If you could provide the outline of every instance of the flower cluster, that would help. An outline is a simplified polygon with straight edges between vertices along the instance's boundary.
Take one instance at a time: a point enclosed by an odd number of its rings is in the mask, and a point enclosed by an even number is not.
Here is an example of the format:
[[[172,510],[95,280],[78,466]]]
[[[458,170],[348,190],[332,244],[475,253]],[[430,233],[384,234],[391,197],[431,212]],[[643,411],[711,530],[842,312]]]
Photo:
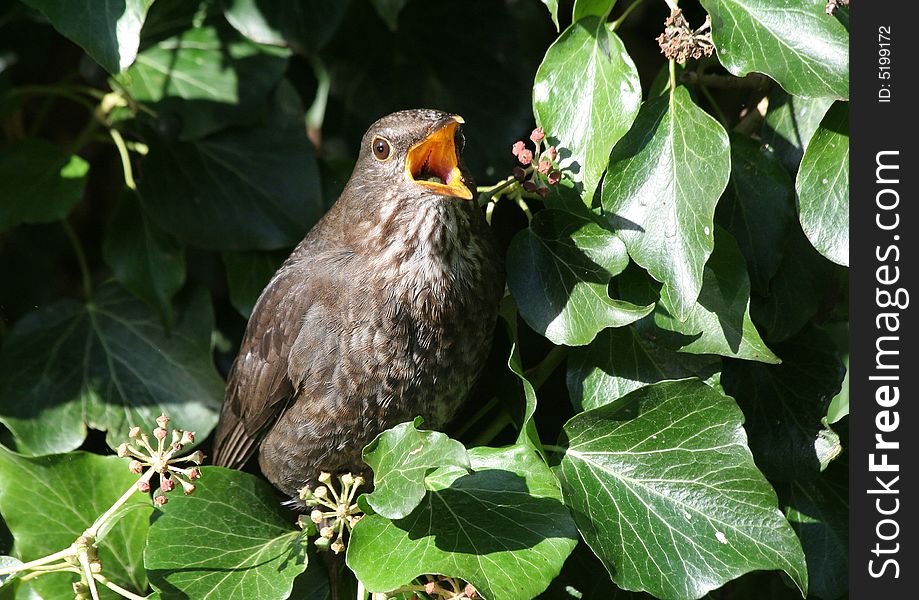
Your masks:
[[[711,36],[711,21],[708,15],[702,26],[695,30],[691,29],[688,22],[680,9],[675,9],[665,21],[665,32],[656,38],[662,52],[666,58],[684,64],[689,58],[698,59],[704,56],[711,56],[714,51],[714,45]]]
[[[826,14],[831,15],[835,14],[839,7],[849,7],[849,0],[828,0],[825,8]]]
[[[423,591],[427,596],[434,598],[440,598],[446,600],[478,600],[480,597],[475,587],[458,579],[439,575],[426,575],[424,579],[428,580],[424,584],[419,586],[413,585],[402,589],[406,591],[415,591],[419,592]],[[412,600],[418,600],[418,593],[412,594]]]
[[[141,476],[136,485],[137,490],[146,493],[150,491],[150,480],[154,474],[158,474],[160,481],[160,492],[154,499],[154,505],[163,506],[169,501],[164,494],[170,492],[180,485],[185,495],[193,493],[195,489],[194,481],[201,477],[199,467],[204,457],[200,450],[184,456],[177,456],[185,446],[194,443],[195,433],[178,429],[168,430],[170,418],[163,414],[156,418],[157,427],[153,431],[155,445],[139,427],[132,427],[129,432],[129,438],[133,441],[122,443],[117,449],[118,456],[134,458],[129,464],[130,471]]]
[[[556,185],[561,179],[562,175],[557,163],[558,152],[555,146],[547,145],[543,150],[543,143],[546,137],[545,132],[540,126],[531,132],[530,139],[534,145],[534,149],[530,150],[523,141],[516,141],[512,147],[512,152],[523,167],[515,167],[513,172],[516,180],[521,182],[525,191],[538,194],[543,197],[547,196],[549,189],[547,185]],[[545,177],[539,177],[534,174],[539,173]]]
[[[344,530],[350,531],[363,515],[355,501],[358,488],[365,482],[362,477],[346,473],[338,477],[341,488],[339,493],[332,484],[332,473],[322,472],[318,478],[321,484],[314,489],[306,487],[300,490],[300,498],[307,507],[314,507],[309,515],[310,521],[319,528],[319,536],[314,543],[321,550],[331,549],[336,555],[345,550]]]

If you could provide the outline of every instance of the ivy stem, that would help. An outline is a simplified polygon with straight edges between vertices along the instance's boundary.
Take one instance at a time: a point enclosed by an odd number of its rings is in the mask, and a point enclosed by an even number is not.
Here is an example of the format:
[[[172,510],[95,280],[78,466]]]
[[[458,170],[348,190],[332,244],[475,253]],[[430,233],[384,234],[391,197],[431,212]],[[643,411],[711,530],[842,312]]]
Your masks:
[[[128,148],[126,143],[120,132],[113,127],[109,129],[109,133],[118,151],[121,160],[124,180],[127,187],[133,191],[136,191],[137,187],[133,176],[133,172]]]
[[[567,448],[561,446],[546,444],[542,444],[543,449],[550,452],[563,454],[567,452]]]
[[[513,423],[512,419],[506,410],[502,410],[498,416],[489,423],[473,441],[470,446],[481,446],[489,443],[509,425]]]
[[[665,0],[666,3],[671,10],[672,11],[678,10],[678,0]]]
[[[78,553],[78,557],[82,570],[83,578],[85,579],[90,591],[91,596],[93,600],[100,600],[99,593],[97,588],[95,579],[92,572],[88,555],[85,550]]]
[[[671,59],[669,62],[669,77],[670,97],[670,101],[672,105],[676,85],[675,66],[675,61]]]
[[[83,248],[79,239],[71,226],[67,220],[62,220],[61,222],[74,250],[80,268],[84,295],[87,301],[91,299],[92,295],[92,288],[91,275]]]
[[[482,206],[488,203],[502,191],[516,181],[515,177],[509,175],[509,177],[491,186],[481,186],[476,189],[479,196],[478,202],[481,207]]]
[[[88,528],[82,533],[86,537],[97,537],[98,532],[110,517],[123,505],[130,499],[137,490],[138,483],[143,482],[149,482],[155,470],[151,467],[144,473],[137,483],[133,484],[120,498]]]
[[[365,587],[362,581],[359,578],[357,581],[357,587],[356,600],[365,600],[367,595]]]
[[[644,1],[642,0],[634,0],[625,10],[620,17],[612,22],[612,28],[614,31],[617,30],[630,14],[636,8]]]
[[[138,595],[116,584],[102,575],[100,574],[94,574],[94,580],[98,581],[116,593],[130,600],[146,600],[146,597]]]
[[[58,560],[73,556],[75,552],[72,545],[65,549],[34,560],[29,562],[7,567],[0,569],[0,576],[15,573],[51,563]]]

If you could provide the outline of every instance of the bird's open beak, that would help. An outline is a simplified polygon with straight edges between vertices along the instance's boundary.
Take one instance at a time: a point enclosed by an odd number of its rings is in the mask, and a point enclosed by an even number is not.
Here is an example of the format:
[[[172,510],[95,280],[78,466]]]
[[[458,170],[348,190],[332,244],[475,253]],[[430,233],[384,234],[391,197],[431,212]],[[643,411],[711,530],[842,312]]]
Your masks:
[[[406,177],[416,184],[432,190],[440,194],[470,200],[474,197],[463,181],[461,172],[458,166],[458,160],[455,143],[456,129],[465,122],[459,115],[452,115],[443,121],[432,130],[425,139],[412,146],[408,151],[405,166]]]

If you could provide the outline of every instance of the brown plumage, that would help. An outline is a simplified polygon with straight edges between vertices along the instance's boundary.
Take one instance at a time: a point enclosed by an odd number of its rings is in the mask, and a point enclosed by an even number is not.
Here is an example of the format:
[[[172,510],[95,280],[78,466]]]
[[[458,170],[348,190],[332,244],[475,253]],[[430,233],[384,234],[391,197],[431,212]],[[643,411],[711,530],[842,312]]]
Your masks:
[[[360,450],[382,430],[421,415],[426,427],[441,428],[450,420],[469,391],[487,355],[504,285],[502,259],[472,192],[476,188],[460,158],[463,141],[459,117],[430,109],[397,112],[375,122],[364,136],[355,170],[337,202],[307,235],[273,277],[256,304],[229,378],[214,449],[214,463],[240,469],[257,449],[262,472],[275,486],[294,499],[303,485],[314,485],[320,471],[367,473]]]

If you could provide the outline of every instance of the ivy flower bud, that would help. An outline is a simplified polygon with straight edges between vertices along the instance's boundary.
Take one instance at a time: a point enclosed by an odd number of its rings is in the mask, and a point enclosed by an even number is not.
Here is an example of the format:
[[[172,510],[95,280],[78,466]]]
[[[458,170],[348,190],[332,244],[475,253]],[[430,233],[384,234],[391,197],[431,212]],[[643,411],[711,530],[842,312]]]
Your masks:
[[[183,490],[184,495],[191,495],[196,489],[196,485],[180,480]]]
[[[345,474],[341,476],[341,483],[346,486],[351,486],[354,482],[354,478],[352,474],[350,473],[345,473]]]
[[[163,479],[161,482],[160,487],[163,492],[171,492],[175,487],[175,480],[171,479]]]
[[[429,595],[433,595],[436,588],[436,582],[432,581],[430,581],[425,584],[424,588],[426,593]]]
[[[188,470],[188,478],[193,481],[199,479],[201,476],[200,468],[199,470],[196,466]]]
[[[320,529],[320,536],[331,540],[334,535],[334,531],[332,527],[327,526]]]
[[[330,545],[330,540],[322,537],[318,537],[314,542],[314,543],[319,550],[328,550]]]
[[[538,166],[538,171],[543,174],[548,174],[552,169],[552,164],[547,161],[541,161]]]
[[[128,456],[128,445],[125,441],[117,447],[116,452],[118,457],[124,457]]]
[[[525,145],[523,141],[518,141],[513,144],[512,149],[512,154],[519,157],[520,152],[525,149]]]
[[[322,510],[315,509],[310,514],[310,519],[313,523],[318,524],[322,522],[323,518]]]
[[[363,485],[365,481],[363,477],[361,476],[356,476],[354,479],[354,485],[358,487]]]
[[[313,491],[314,495],[318,498],[324,498],[328,495],[328,491],[326,487],[324,486],[319,486]]]
[[[129,464],[129,469],[131,473],[136,474],[141,474],[143,470],[143,465],[140,461],[136,460],[132,460]]]
[[[136,426],[129,428],[129,435],[128,433],[129,438],[134,439],[138,438],[139,437],[141,432],[141,428],[137,426]]]
[[[550,159],[548,160],[555,161],[558,155],[558,152],[556,147],[554,146],[550,146],[547,150],[547,154],[549,158]]]
[[[522,182],[526,176],[526,172],[521,168],[515,165],[512,172],[515,179]]]
[[[184,445],[182,446],[189,444],[194,443],[195,437],[195,432],[189,431],[183,431],[181,437],[179,444]]]
[[[90,572],[94,574],[98,574],[102,572],[102,565],[101,561],[97,559],[90,562]]]
[[[548,184],[554,185],[558,183],[561,179],[561,172],[557,170],[552,170],[548,175]]]
[[[330,545],[331,550],[336,554],[339,554],[344,551],[345,547],[343,541],[337,540]]]
[[[181,442],[181,431],[177,429],[172,429],[172,440],[171,444],[173,448],[181,448],[180,440]]]
[[[150,483],[144,480],[142,480],[137,482],[136,486],[139,491],[143,493],[148,493],[150,490]]]
[[[471,600],[477,599],[478,595],[477,591],[472,584],[467,583],[464,588],[464,592],[465,596]]]
[[[327,472],[321,472],[318,478],[319,481],[323,483],[327,484],[331,482],[331,473]]]
[[[524,190],[531,193],[536,191],[536,184],[532,181],[525,181],[524,183],[523,181],[523,186]]]
[[[199,450],[195,451],[195,452],[188,456],[188,460],[196,464],[200,464],[204,461],[205,455]]]
[[[518,160],[521,164],[529,166],[533,160],[533,154],[531,150],[527,149],[522,149],[517,156]]]
[[[154,429],[153,433],[154,437],[158,440],[163,440],[167,437],[167,433],[166,429],[158,427],[158,428]]]
[[[355,515],[350,517],[348,523],[351,528],[352,528],[362,519],[363,515]]]
[[[163,506],[168,502],[168,498],[163,495],[159,495],[154,498],[154,505],[159,507]]]
[[[162,413],[156,420],[157,425],[161,428],[167,428],[170,420],[169,417]]]
[[[531,132],[530,136],[530,140],[537,144],[541,142],[545,137],[545,132],[542,127],[537,127]]]

